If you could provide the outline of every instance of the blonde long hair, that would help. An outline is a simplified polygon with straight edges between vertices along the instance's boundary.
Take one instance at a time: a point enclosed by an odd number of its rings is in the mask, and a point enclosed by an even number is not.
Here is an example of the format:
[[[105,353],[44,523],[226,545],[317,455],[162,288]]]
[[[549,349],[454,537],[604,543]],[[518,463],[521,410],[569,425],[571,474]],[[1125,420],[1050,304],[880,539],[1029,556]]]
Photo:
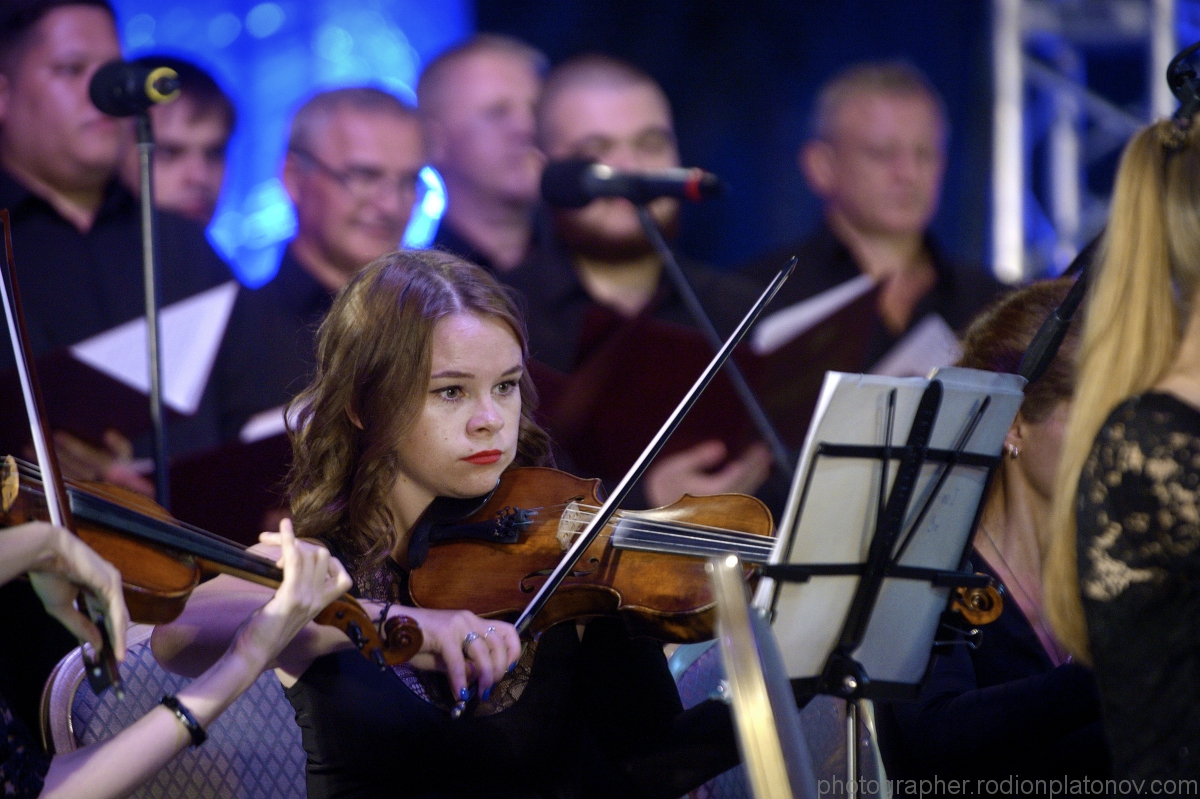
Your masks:
[[[318,331],[316,372],[313,382],[291,402],[299,416],[289,428],[293,451],[288,496],[298,535],[323,539],[352,560],[352,572],[372,569],[397,547],[408,531],[398,530],[386,501],[399,472],[398,452],[404,438],[417,419],[429,383],[432,331],[438,319],[464,311],[501,320],[511,329],[527,359],[528,355],[524,322],[510,293],[482,269],[447,253],[435,251],[402,251],[383,256],[362,270],[338,296]],[[515,466],[542,465],[550,460],[550,440],[532,419],[537,397],[527,371],[520,380],[522,406]]]
[[[1091,662],[1079,583],[1075,512],[1079,480],[1099,430],[1114,408],[1128,397],[1146,391],[1160,381],[1176,357],[1181,337],[1181,320],[1185,319],[1200,276],[1200,127],[1195,120],[1185,134],[1167,119],[1141,130],[1125,147],[1116,177],[1107,229],[1092,276],[1078,363],[1075,396],[1063,444],[1043,571],[1045,611],[1059,638],[1080,661]]]

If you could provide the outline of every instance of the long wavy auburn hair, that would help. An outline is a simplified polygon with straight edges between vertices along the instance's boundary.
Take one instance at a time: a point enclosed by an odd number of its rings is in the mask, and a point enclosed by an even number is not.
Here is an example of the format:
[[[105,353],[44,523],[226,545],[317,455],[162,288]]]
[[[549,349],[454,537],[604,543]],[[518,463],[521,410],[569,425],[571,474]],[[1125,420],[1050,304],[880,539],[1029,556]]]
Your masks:
[[[1090,663],[1090,652],[1080,590],[1076,533],[1076,507],[1079,479],[1101,426],[1116,406],[1129,397],[1148,390],[1161,380],[1178,353],[1182,330],[1200,279],[1200,118],[1184,132],[1165,119],[1143,129],[1128,142],[1119,165],[1111,201],[1108,226],[1091,280],[1076,375],[1076,391],[1059,466],[1049,539],[1042,559],[1046,613],[1057,635],[1077,659]]]
[[[387,500],[398,478],[400,446],[421,412],[430,380],[432,330],[440,318],[464,312],[499,319],[511,329],[527,358],[525,326],[512,295],[483,269],[440,251],[399,251],[383,256],[362,270],[338,296],[317,333],[316,371],[312,383],[292,401],[288,416],[294,462],[288,479],[288,495],[297,535],[321,538],[355,560],[359,569],[377,565],[400,545],[409,531],[398,529]],[[549,437],[532,419],[537,396],[527,372],[520,379],[522,405],[515,466],[540,465],[549,461]]]

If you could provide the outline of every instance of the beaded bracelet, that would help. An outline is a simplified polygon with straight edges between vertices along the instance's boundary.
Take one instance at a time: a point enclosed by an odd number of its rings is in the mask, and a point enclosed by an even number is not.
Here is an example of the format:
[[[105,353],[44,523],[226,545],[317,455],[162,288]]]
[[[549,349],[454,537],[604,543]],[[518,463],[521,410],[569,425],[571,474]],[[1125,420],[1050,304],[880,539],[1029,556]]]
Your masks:
[[[171,710],[188,731],[191,737],[191,747],[198,747],[207,740],[207,733],[189,710],[179,701],[175,695],[166,695],[160,700],[160,704]]]

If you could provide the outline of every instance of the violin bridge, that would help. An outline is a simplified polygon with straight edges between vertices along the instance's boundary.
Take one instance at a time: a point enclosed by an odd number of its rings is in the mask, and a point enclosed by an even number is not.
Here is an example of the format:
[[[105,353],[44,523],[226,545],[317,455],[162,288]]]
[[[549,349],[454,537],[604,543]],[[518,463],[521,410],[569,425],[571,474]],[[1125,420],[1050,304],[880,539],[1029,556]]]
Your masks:
[[[569,550],[575,539],[585,529],[587,522],[586,515],[580,510],[579,501],[572,501],[566,507],[560,518],[556,538],[563,552]]]

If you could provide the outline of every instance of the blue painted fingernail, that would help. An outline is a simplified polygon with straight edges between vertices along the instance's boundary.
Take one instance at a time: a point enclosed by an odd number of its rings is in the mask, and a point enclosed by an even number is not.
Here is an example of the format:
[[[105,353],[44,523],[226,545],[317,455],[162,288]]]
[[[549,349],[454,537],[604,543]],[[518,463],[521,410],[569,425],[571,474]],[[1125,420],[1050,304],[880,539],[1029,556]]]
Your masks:
[[[517,665],[517,661],[513,661],[508,668],[508,672],[510,672],[514,671]]]
[[[460,699],[463,701],[467,701],[469,697],[469,692],[467,688],[463,686],[459,693]]]
[[[491,686],[484,691],[482,695],[482,700],[486,702],[490,697],[492,690]]]

